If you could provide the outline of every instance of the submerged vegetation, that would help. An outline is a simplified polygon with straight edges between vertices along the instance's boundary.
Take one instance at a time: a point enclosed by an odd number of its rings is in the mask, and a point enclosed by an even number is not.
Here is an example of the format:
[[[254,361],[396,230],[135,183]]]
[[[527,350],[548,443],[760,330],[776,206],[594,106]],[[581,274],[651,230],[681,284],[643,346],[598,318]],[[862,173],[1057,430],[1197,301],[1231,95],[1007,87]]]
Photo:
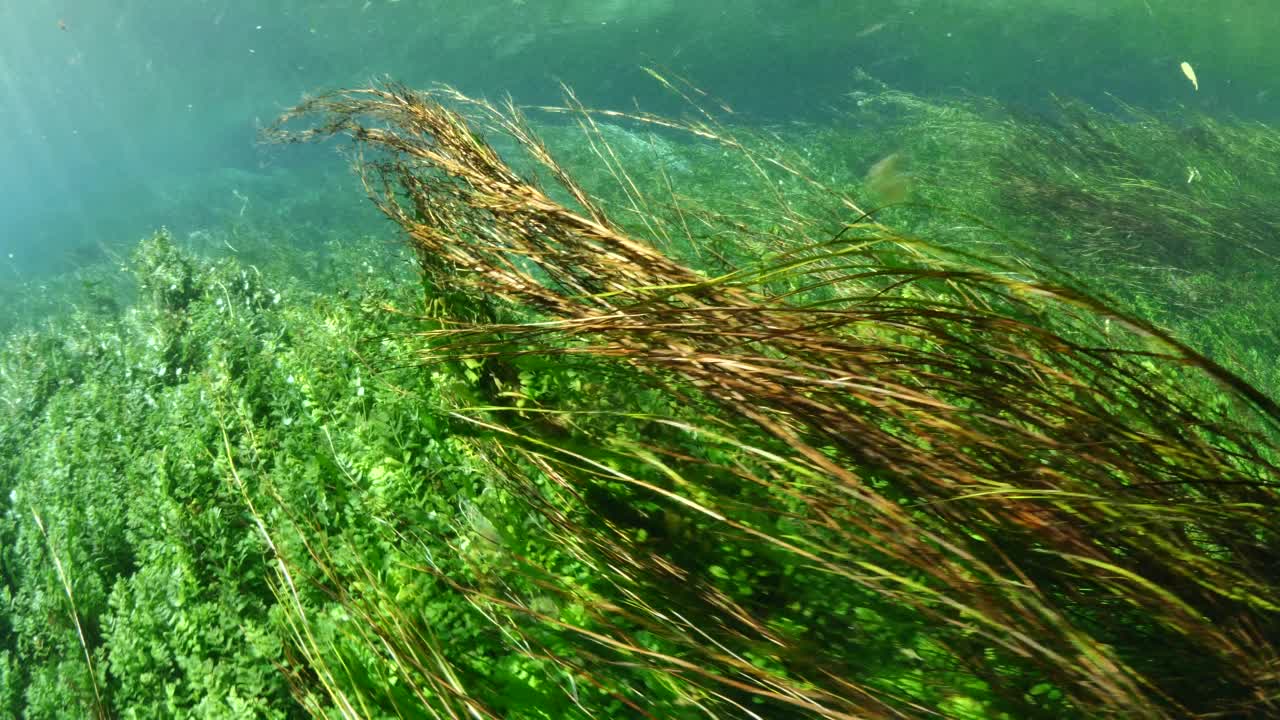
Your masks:
[[[1054,119],[1013,116],[977,101],[941,106],[875,86],[854,95],[846,126],[753,132],[700,112],[685,121],[588,109],[573,98],[536,127],[517,107],[388,84],[311,98],[271,129],[277,141],[352,137],[366,190],[400,235],[404,251],[372,237],[290,240],[245,231],[216,258],[162,231],[101,272],[66,285],[86,292],[63,318],[12,327],[0,356],[0,460],[6,481],[1,546],[0,713],[22,717],[859,718],[1271,717],[1280,707],[1280,588],[1277,584],[1277,369],[1254,359],[1273,356],[1274,236],[1280,149],[1263,128],[1143,116],[1114,117],[1066,103]],[[1256,305],[1210,305],[1208,292]]]

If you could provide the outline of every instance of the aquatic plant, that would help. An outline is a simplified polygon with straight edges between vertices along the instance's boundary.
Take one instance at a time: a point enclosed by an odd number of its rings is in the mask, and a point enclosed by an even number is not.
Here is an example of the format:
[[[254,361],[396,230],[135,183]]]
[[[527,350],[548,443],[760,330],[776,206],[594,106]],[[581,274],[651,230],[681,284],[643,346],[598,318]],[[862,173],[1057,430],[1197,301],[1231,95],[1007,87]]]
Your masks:
[[[838,125],[801,129],[790,141],[815,156],[810,172],[837,187],[853,182],[879,160],[897,153],[910,158],[911,199],[877,214],[898,228],[1008,264],[1032,263],[1040,271],[1070,272],[1067,281],[1157,324],[1273,395],[1280,389],[1273,364],[1261,359],[1280,348],[1267,298],[1276,291],[1275,217],[1266,200],[1280,192],[1280,150],[1271,127],[1233,119],[1215,119],[1186,109],[1156,114],[1128,106],[1106,113],[1063,98],[1043,113],[1013,110],[985,98],[937,101],[896,91],[864,76]]]
[[[1277,388],[1266,341],[1279,294],[1258,261],[1244,275],[1226,263],[1262,255],[1226,244],[1231,217],[1260,242],[1263,226],[1231,210],[1233,185],[1248,205],[1274,185],[1263,127],[1217,123],[1181,207],[1212,224],[1157,219],[1142,172],[1183,193],[1167,142],[1195,122],[1164,117],[1132,122],[1084,110],[1093,134],[977,101],[942,103],[870,86],[843,121],[749,129],[694,108],[686,121],[584,108],[574,99],[527,122],[512,107],[389,86],[313,100],[317,130],[356,133],[367,187],[397,222],[383,238],[346,208],[358,201],[278,191],[311,175],[277,176],[192,234],[160,232],[75,274],[3,287],[0,395],[0,715],[31,718],[132,717],[1152,717],[1269,716],[1274,636],[1273,410],[1265,394],[1170,340],[1172,335]],[[1199,258],[1173,274],[1144,269],[1167,246],[1157,233],[1138,250],[1110,245],[1100,206],[1156,223]],[[871,166],[897,152],[909,160],[910,198],[886,209],[865,205]],[[1058,219],[1042,223],[1015,192],[1030,177],[1034,192],[1087,199],[1046,207]],[[1047,253],[1073,274],[1047,272],[1038,259]],[[1099,290],[1132,311],[1119,312],[1090,294]]]
[[[451,558],[431,556],[411,569],[466,596],[543,674],[539,699],[557,685],[584,718],[599,710],[581,696],[589,686],[618,711],[643,716],[873,716],[1165,717],[1260,716],[1275,712],[1277,590],[1267,572],[1275,550],[1274,402],[1154,327],[1078,291],[904,235],[861,214],[852,200],[801,177],[848,213],[847,223],[831,234],[775,196],[791,240],[766,261],[711,277],[667,257],[644,237],[628,233],[552,158],[514,105],[497,106],[445,89],[424,93],[391,84],[311,98],[281,120],[314,116],[318,126],[279,137],[304,141],[344,133],[356,139],[369,192],[417,253],[430,303],[418,336],[424,361],[448,360],[469,382],[452,414],[495,480],[497,508],[525,507],[523,522],[483,523],[481,551],[459,543]],[[347,604],[360,613],[366,650],[391,664],[441,716],[515,712],[445,669],[428,617],[406,616],[375,594]],[[505,162],[475,129],[513,137],[569,199],[560,203]],[[747,173],[794,172],[792,163],[760,155],[708,123],[686,129],[741,153]],[[614,164],[633,210],[652,205]],[[611,160],[590,112],[578,106],[583,127]],[[1218,399],[1201,393],[1197,377],[1218,384]],[[342,702],[359,688],[325,685]],[[304,643],[308,661],[322,660],[322,646]]]

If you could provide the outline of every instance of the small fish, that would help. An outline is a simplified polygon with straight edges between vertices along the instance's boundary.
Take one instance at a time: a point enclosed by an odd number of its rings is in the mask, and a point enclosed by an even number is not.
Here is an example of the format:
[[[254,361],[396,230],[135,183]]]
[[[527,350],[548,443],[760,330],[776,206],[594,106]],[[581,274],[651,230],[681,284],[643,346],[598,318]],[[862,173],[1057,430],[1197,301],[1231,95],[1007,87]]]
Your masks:
[[[879,22],[864,29],[856,34],[854,37],[860,39],[872,35],[884,29],[889,24],[886,22]]]
[[[868,171],[865,179],[866,187],[875,195],[880,202],[886,205],[894,205],[903,203],[907,200],[911,192],[911,182],[905,171],[905,159],[898,153],[892,153],[874,164]]]
[[[1180,66],[1182,72],[1192,84],[1194,90],[1198,91],[1198,80],[1195,71],[1189,62],[1183,61]]]

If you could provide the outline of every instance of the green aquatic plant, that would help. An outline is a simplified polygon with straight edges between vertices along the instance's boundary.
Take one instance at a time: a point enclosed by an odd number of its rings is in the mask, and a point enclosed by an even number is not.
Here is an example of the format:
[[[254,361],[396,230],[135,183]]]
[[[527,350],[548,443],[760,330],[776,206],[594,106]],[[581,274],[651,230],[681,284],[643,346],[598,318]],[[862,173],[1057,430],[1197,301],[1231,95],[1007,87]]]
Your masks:
[[[316,118],[318,126],[280,137],[304,141],[345,133],[358,142],[365,185],[417,254],[433,311],[419,318],[422,359],[451,362],[467,381],[450,416],[496,484],[489,501],[508,521],[409,568],[467,598],[528,660],[516,685],[570,698],[560,715],[900,717],[935,713],[955,717],[1162,717],[1265,716],[1275,711],[1279,594],[1267,571],[1277,549],[1274,430],[1280,411],[1271,399],[1162,331],[1069,287],[1035,279],[1029,271],[938,247],[868,219],[853,200],[799,175],[849,216],[834,233],[774,194],[784,225],[768,259],[711,276],[667,257],[646,237],[627,232],[550,154],[514,105],[495,106],[446,89],[425,93],[390,84],[314,97],[281,119]],[[365,648],[392,665],[435,646],[399,624],[431,627],[429,618],[367,612],[376,595],[348,603],[373,624]],[[489,673],[482,694],[450,681],[421,685],[424,698],[450,696],[471,714],[515,714]],[[795,164],[763,155],[701,121],[685,129],[741,153],[746,174],[797,173]],[[563,203],[509,165],[480,132],[512,137],[556,184]],[[589,110],[576,108],[605,163],[611,158]],[[618,169],[632,208],[646,207],[643,193]],[[420,529],[400,523],[395,537],[410,543]],[[425,665],[399,678],[438,677]]]
[[[248,420],[231,432],[236,447],[252,453],[250,437],[270,444],[253,457],[271,456],[283,504],[319,511],[321,495],[339,503],[336,492],[319,490],[327,467],[314,457],[323,424],[342,430],[363,420],[338,399],[356,399],[350,388],[360,363],[347,352],[348,339],[375,326],[361,320],[359,283],[389,283],[398,262],[375,249],[326,249],[325,256],[359,268],[346,278],[348,293],[327,300],[290,278],[313,261],[300,246],[284,264],[256,266],[193,255],[163,230],[141,242],[127,264],[140,291],[120,295],[121,312],[105,315],[83,310],[10,334],[0,347],[0,461],[2,467],[0,539],[0,716],[33,718],[134,717],[300,717],[279,667],[282,643],[261,538],[245,517],[244,501],[216,464],[222,440],[218,413]],[[242,249],[260,261],[271,259],[267,234]],[[63,298],[76,299],[74,283],[58,283]],[[271,501],[264,490],[254,501]]]

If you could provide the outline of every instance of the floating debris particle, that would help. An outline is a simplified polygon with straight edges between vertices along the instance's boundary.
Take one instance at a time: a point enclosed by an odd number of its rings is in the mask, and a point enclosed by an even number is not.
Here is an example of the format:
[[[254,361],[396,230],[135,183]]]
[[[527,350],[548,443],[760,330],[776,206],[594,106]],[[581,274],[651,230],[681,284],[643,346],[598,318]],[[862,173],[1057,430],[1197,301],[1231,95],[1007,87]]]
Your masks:
[[[1198,91],[1198,80],[1194,69],[1189,62],[1183,61],[1180,66],[1183,73],[1192,84],[1194,90]]]

